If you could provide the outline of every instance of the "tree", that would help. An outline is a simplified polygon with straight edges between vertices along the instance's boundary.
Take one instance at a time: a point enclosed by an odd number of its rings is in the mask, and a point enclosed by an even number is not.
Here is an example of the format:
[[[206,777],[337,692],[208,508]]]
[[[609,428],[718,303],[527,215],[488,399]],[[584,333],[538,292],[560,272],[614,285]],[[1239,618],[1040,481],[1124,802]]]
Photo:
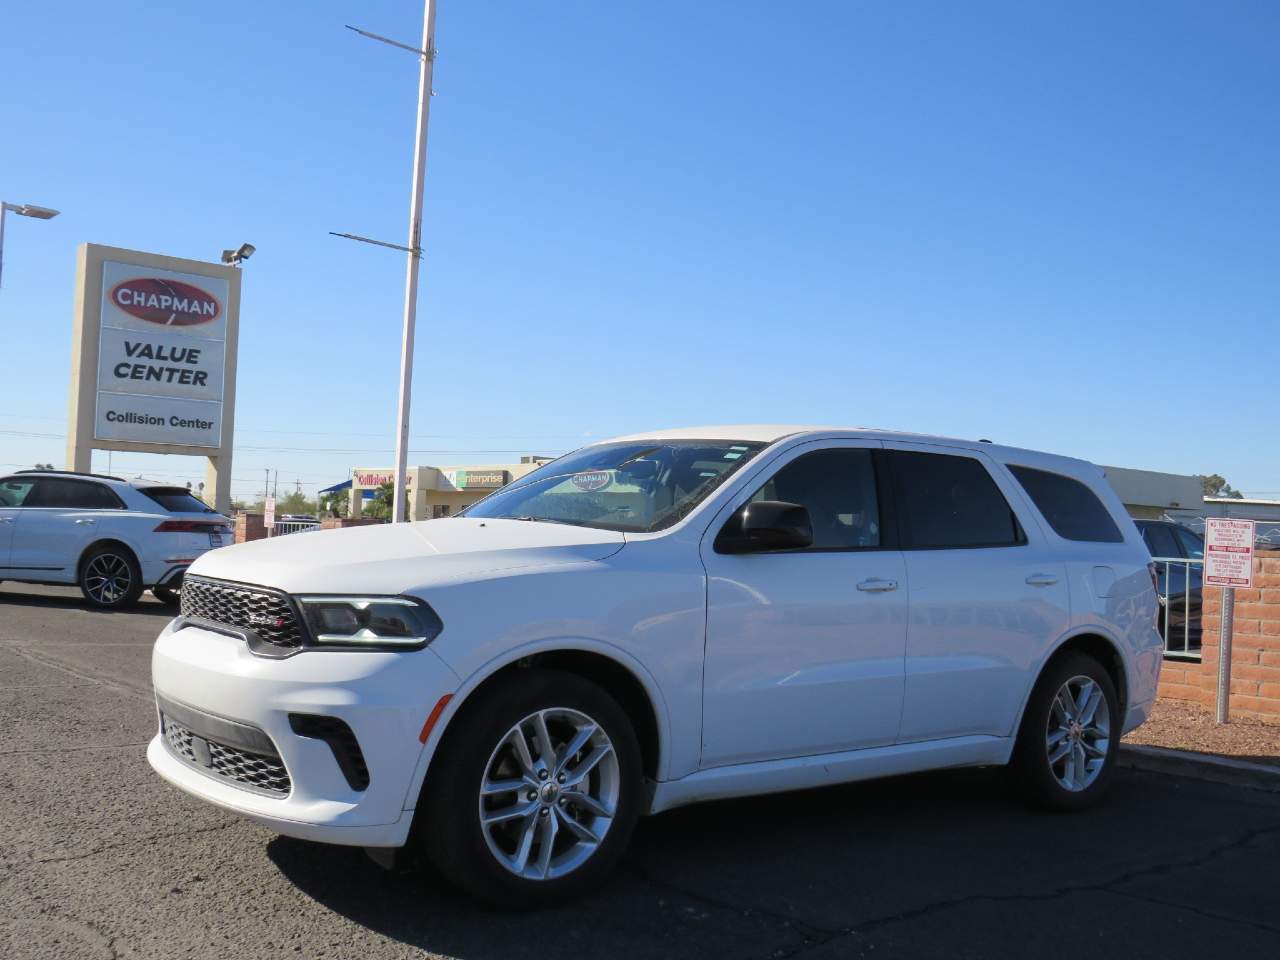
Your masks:
[[[349,499],[343,491],[321,495],[319,499],[320,516],[347,517],[349,510]]]
[[[362,513],[366,516],[374,518],[389,519],[392,514],[392,505],[394,501],[394,484],[389,481],[380,485],[376,490],[374,496],[363,509]]]
[[[276,514],[292,514],[315,515],[316,506],[315,501],[310,500],[299,491],[294,491],[278,499],[276,503]]]
[[[33,466],[35,470],[48,471],[52,471],[58,469],[51,463],[37,463]]]
[[[1238,499],[1243,499],[1243,493],[1231,487],[1224,477],[1215,473],[1203,477],[1203,489],[1205,497],[1214,497]]]

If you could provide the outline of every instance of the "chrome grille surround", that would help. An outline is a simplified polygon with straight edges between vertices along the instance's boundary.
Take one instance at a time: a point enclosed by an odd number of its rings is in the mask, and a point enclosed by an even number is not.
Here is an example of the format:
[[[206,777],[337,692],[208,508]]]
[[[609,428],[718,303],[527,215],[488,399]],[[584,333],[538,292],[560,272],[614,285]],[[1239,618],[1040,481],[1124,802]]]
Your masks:
[[[285,594],[271,589],[187,575],[183,581],[181,592],[181,615],[183,619],[210,624],[257,639],[270,646],[284,650],[293,650],[303,646],[305,634],[294,606]]]

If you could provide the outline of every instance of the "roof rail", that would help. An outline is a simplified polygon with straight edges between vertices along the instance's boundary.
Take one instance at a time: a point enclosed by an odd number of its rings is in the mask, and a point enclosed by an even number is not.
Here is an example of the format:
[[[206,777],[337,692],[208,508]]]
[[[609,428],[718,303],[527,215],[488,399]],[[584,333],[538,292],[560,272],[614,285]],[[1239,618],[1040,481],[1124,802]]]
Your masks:
[[[123,478],[116,476],[69,470],[37,468],[27,468],[15,471],[15,474],[31,474],[31,473],[64,475],[110,480],[118,482],[128,482]]]

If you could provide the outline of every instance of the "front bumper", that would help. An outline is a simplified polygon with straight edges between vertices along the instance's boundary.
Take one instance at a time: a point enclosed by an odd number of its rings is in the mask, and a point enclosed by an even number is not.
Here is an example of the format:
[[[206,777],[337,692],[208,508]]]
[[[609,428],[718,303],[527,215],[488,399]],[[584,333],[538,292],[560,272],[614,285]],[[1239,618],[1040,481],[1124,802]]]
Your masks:
[[[253,655],[243,640],[194,627],[169,625],[156,641],[152,664],[154,685],[162,711],[166,702],[191,711],[184,718],[208,716],[207,726],[255,728],[269,739],[289,775],[288,795],[274,797],[229,781],[180,758],[159,732],[146,751],[150,764],[161,776],[183,790],[286,835],[325,842],[365,846],[401,846],[406,842],[416,798],[411,789],[423,748],[418,737],[428,713],[439,698],[457,690],[459,678],[429,649],[402,652],[309,650],[282,660]],[[353,731],[368,768],[368,787],[353,789],[328,742],[295,734],[290,714],[339,718]],[[214,742],[219,732],[196,729]]]

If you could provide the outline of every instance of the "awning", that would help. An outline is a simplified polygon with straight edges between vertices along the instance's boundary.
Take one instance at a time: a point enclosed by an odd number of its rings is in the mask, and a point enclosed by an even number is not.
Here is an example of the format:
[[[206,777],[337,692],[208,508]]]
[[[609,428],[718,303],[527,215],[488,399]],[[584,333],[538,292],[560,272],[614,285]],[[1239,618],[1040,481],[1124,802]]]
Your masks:
[[[323,489],[318,492],[321,494],[326,494],[344,491],[351,489],[352,485],[352,481],[349,479],[338,484]]]

